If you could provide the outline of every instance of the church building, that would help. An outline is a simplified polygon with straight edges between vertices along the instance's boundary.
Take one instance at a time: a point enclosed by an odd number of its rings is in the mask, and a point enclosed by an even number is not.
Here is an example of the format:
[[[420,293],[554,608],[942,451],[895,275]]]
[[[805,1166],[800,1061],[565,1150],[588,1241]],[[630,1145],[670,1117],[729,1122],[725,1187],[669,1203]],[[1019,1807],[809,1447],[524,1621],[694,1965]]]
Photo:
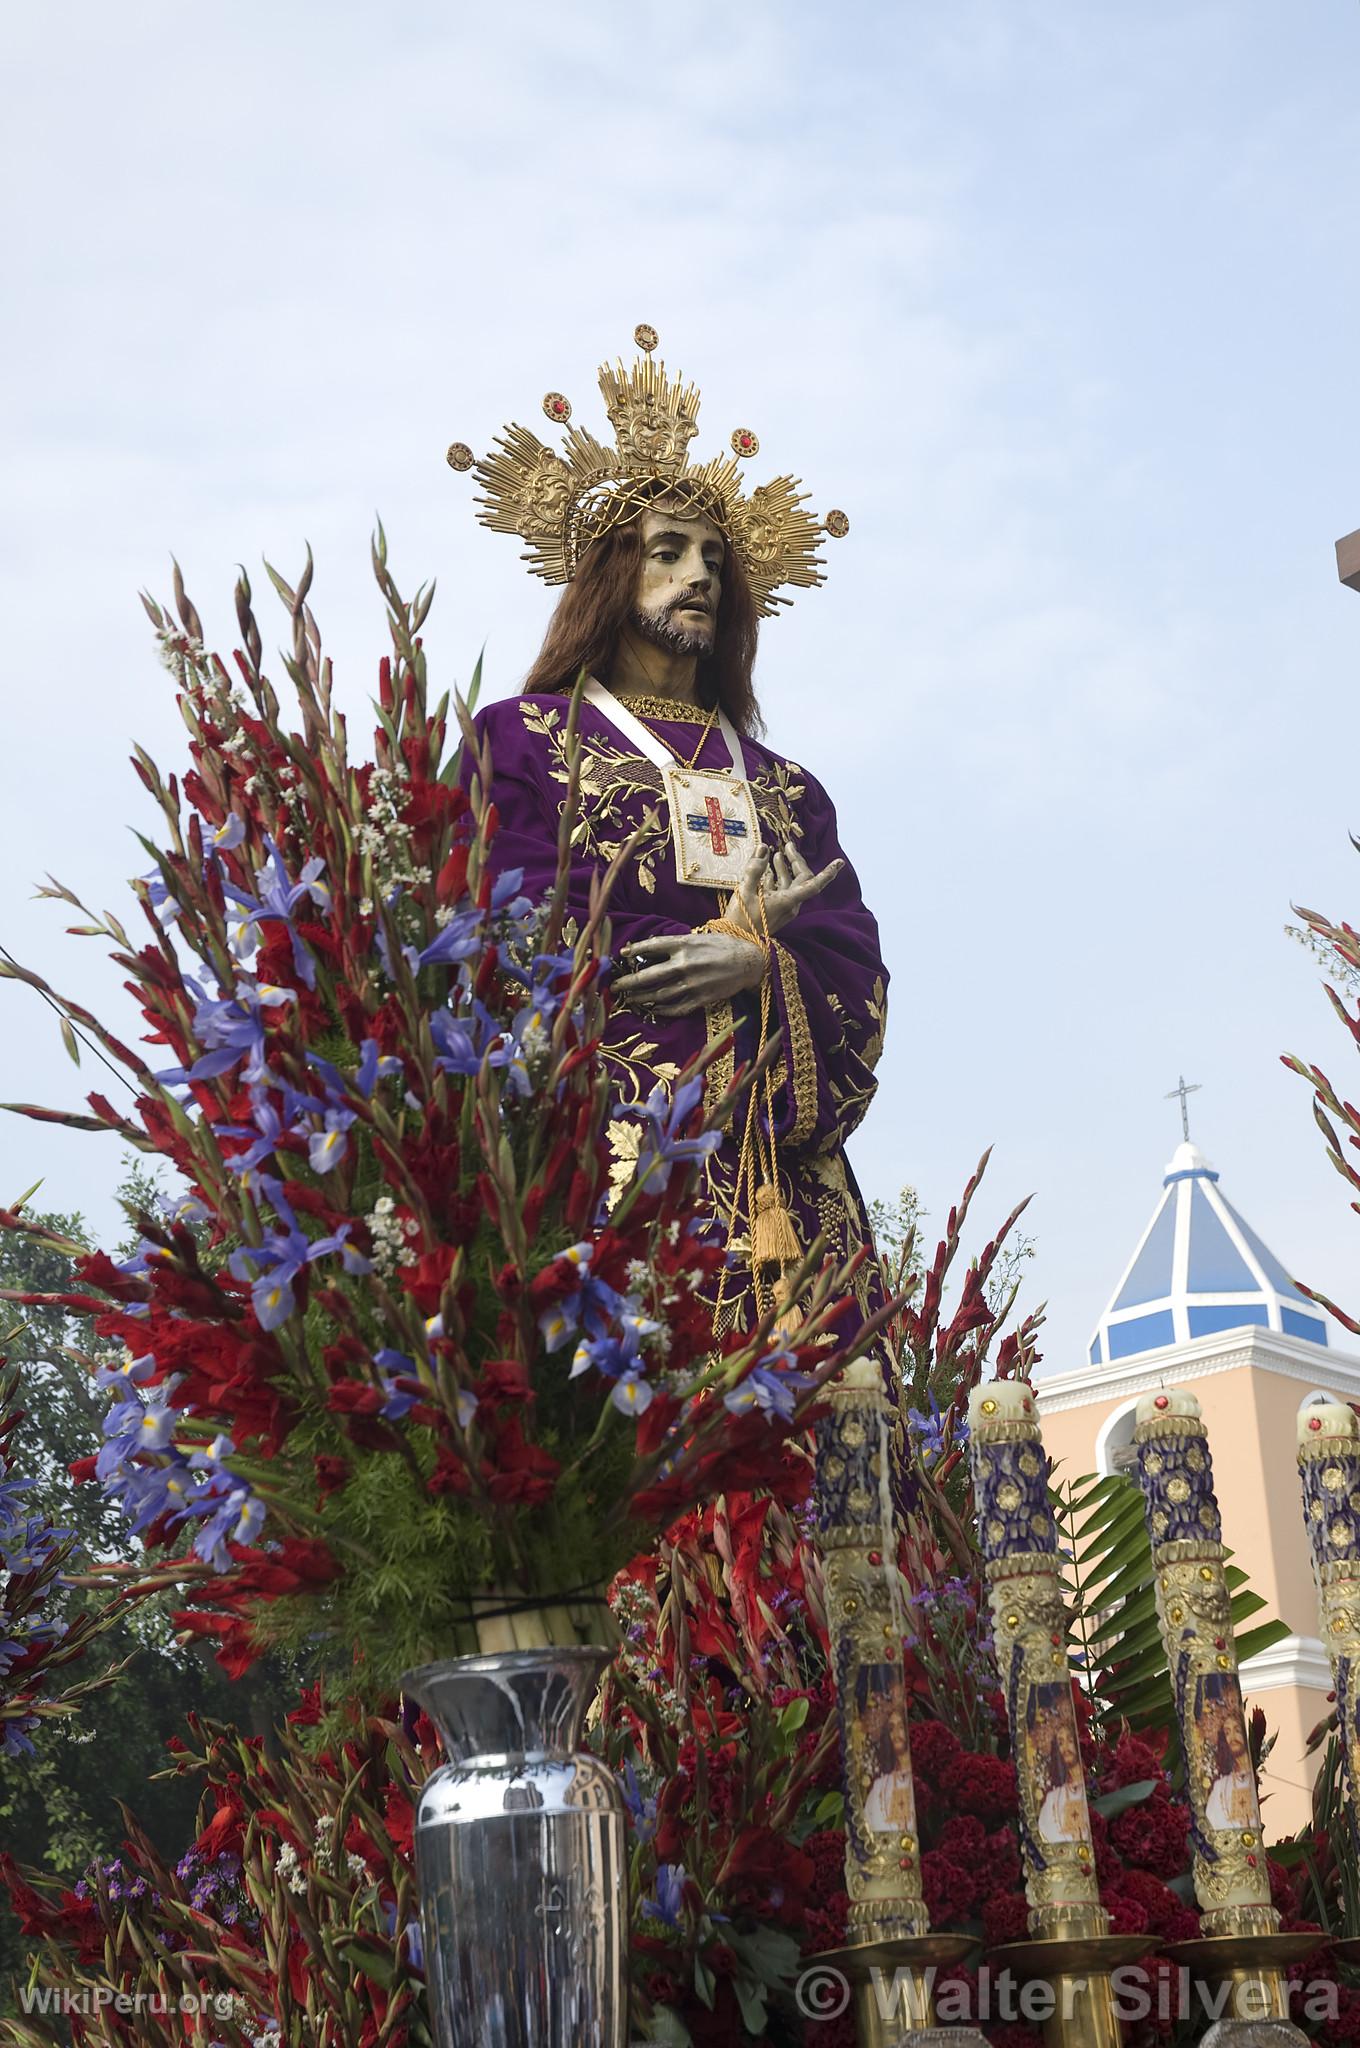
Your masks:
[[[1306,1821],[1315,1758],[1305,1758],[1306,1736],[1327,1713],[1332,1677],[1317,1630],[1317,1605],[1295,1463],[1298,1406],[1313,1392],[1360,1402],[1360,1359],[1332,1348],[1324,1313],[1293,1284],[1285,1268],[1228,1200],[1215,1169],[1187,1139],[1167,1166],[1160,1198],[1091,1340],[1087,1360],[1079,1369],[1043,1375],[1036,1384],[1047,1451],[1066,1476],[1114,1472],[1131,1467],[1136,1404],[1148,1392],[1182,1385],[1199,1399],[1209,1437],[1226,1544],[1266,1607],[1254,1620],[1280,1619],[1290,1631],[1286,1640],[1242,1665],[1247,1706],[1261,1705],[1276,1741],[1262,1774],[1264,1817],[1271,1837],[1293,1832]]]

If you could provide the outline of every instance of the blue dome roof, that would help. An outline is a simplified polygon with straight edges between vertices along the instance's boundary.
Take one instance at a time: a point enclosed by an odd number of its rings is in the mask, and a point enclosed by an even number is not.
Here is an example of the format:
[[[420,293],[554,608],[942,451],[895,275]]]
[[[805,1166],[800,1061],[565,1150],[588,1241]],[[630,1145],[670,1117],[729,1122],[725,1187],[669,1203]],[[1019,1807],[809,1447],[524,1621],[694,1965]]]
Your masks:
[[[1192,1143],[1181,1144],[1167,1169],[1161,1199],[1092,1338],[1089,1355],[1092,1366],[1252,1325],[1324,1345],[1328,1338],[1322,1311],[1296,1287],[1283,1267],[1219,1191],[1219,1177]]]

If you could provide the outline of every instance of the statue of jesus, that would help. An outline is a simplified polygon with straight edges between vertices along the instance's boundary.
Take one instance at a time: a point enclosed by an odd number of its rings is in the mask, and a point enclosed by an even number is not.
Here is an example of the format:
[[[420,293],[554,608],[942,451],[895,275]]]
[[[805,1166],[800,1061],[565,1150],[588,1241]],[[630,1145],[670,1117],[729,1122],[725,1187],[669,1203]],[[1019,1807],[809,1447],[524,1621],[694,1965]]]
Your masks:
[[[752,1259],[762,1237],[788,1265],[820,1235],[838,1260],[868,1241],[866,1218],[843,1148],[870,1103],[883,1040],[886,980],[876,926],[839,844],[835,809],[808,771],[768,746],[752,682],[760,614],[773,612],[780,585],[820,583],[820,535],[846,531],[843,514],[814,523],[788,477],[744,495],[737,465],[759,447],[747,429],[732,435],[733,456],[688,463],[699,397],[651,359],[656,334],[640,327],[641,362],[599,373],[617,448],[572,427],[559,457],[521,427],[510,427],[478,471],[485,524],[522,535],[537,573],[566,587],[520,695],[483,708],[476,721],[492,755],[496,866],[523,868],[526,894],[551,888],[568,777],[567,704],[580,674],[588,676],[579,716],[580,801],[571,836],[570,908],[583,920],[593,879],[633,840],[608,905],[616,965],[605,1050],[621,1104],[637,1105],[713,1042],[732,1041],[706,1078],[714,1103],[768,1032],[780,1031],[780,1049],[768,1079],[740,1104],[706,1168],[713,1210],[732,1244],[745,1248],[746,1277],[725,1284],[727,1326],[749,1328],[764,1301]],[[610,1130],[620,1182],[628,1177],[642,1126],[623,1117]],[[566,398],[550,392],[543,410],[562,425],[571,417]],[[860,1275],[860,1309],[868,1312],[874,1283],[868,1268]],[[471,468],[471,451],[455,443],[450,463]]]

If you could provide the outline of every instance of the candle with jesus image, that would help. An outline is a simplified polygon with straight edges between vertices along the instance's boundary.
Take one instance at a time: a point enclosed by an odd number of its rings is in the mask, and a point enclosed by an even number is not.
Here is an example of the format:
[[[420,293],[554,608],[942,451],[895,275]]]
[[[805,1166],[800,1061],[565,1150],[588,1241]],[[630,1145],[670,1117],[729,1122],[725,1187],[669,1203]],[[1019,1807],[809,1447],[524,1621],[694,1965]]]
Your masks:
[[[1184,1390],[1164,1390],[1139,1401],[1134,1436],[1154,1569],[1157,1607],[1178,1712],[1187,1770],[1195,1890],[1205,1935],[1276,1932],[1280,1920],[1272,1906],[1255,1777],[1249,1751],[1211,1459],[1198,1401]]]
[[[854,1774],[862,1791],[864,1824],[871,1833],[917,1835],[914,1784],[910,1752],[903,1666],[887,1663],[861,1666],[856,1675],[856,1704],[853,1747]]]
[[[1360,1417],[1347,1402],[1311,1396],[1299,1409],[1298,1457],[1304,1514],[1319,1599],[1319,1633],[1327,1651],[1334,1680],[1336,1727],[1342,1760],[1349,1830],[1354,1853],[1360,1857],[1360,1720],[1355,1689],[1360,1672]]]
[[[1066,1643],[1066,1619],[1059,1568],[1058,1534],[1048,1493],[1048,1468],[1031,1389],[1023,1382],[1002,1380],[974,1388],[969,1403],[971,1455],[980,1541],[992,1613],[998,1666],[1005,1697],[1020,1793],[1020,1831],[1032,1935],[1087,1938],[1108,1932],[1108,1916],[1099,1904],[1094,1849]]]

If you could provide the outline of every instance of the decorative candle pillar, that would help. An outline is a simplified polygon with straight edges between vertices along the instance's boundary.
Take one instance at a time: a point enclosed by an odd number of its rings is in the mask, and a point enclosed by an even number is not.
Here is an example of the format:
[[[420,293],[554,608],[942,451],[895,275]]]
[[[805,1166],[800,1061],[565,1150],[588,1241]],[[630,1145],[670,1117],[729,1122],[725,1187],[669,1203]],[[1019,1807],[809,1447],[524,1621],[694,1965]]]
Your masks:
[[[1198,1401],[1178,1389],[1144,1397],[1137,1406],[1134,1439],[1154,1564],[1157,1607],[1174,1690],[1186,1769],[1196,1892],[1206,1935],[1276,1932],[1279,1915],[1272,1909],[1254,1772],[1250,1761],[1211,1459]]]
[[[1360,1856],[1360,1739],[1354,1686],[1360,1674],[1360,1419],[1349,1405],[1337,1400],[1305,1402],[1299,1410],[1298,1455],[1304,1514],[1319,1595],[1319,1629],[1330,1659],[1336,1695],[1337,1735],[1341,1753],[1348,1819],[1355,1853]]]
[[[816,1461],[819,1534],[833,1666],[839,1702],[845,1809],[848,1943],[920,1936],[927,1930],[907,1724],[904,1661],[905,1610],[888,1507],[887,1479],[890,1450],[890,1416],[878,1361],[869,1357],[851,1366],[830,1391],[827,1415],[817,1427]]]
[[[948,2048],[985,2048],[981,2035],[972,2029],[934,2028],[930,1987],[936,1971],[967,1954],[974,1944],[970,1935],[931,1935],[924,1898],[908,1729],[904,1653],[907,1614],[889,1492],[890,1414],[879,1363],[872,1356],[850,1365],[828,1391],[827,1413],[816,1429],[816,1459],[819,1535],[833,1671],[837,1689],[845,1799],[847,1936],[845,1947],[813,1959],[815,1967],[837,1971],[856,1986],[856,2027],[860,2048],[896,2048],[909,2042]]]
[[[1173,1947],[1172,1956],[1229,1988],[1230,2013],[1215,2041],[1249,2043],[1263,2037],[1302,2044],[1305,2037],[1289,2022],[1284,1967],[1316,1946],[1316,1937],[1282,1935],[1272,1906],[1255,1779],[1248,1743],[1210,1454],[1198,1401],[1184,1390],[1167,1390],[1139,1400],[1134,1436],[1154,1566],[1156,1601],[1175,1697],[1190,1808],[1194,1884],[1204,1938]]]
[[[1066,1641],[1066,1618],[1059,1569],[1058,1533],[1049,1498],[1047,1464],[1032,1393],[1023,1383],[1007,1379],[974,1388],[969,1401],[971,1455],[979,1535],[990,1599],[996,1649],[1019,1781],[1021,1840],[1032,1934],[1044,1938],[1088,1938],[1107,1934],[1110,1921],[1100,1904]]]
[[[1109,1934],[1109,1916],[1099,1903],[1093,1844],[1067,1648],[1067,1621],[1060,1578],[1058,1534],[1049,1496],[1048,1469],[1032,1393],[1023,1382],[1001,1380],[974,1389],[969,1400],[972,1469],[979,1533],[993,1621],[995,1646],[1017,1769],[1021,1840],[1032,1939],[991,1952],[992,1969],[1010,1969],[1046,1984],[1049,2000],[1044,2026],[1046,2048],[1119,2048],[1122,2034],[1109,1972],[1146,1954],[1154,1944],[1150,1938]]]

